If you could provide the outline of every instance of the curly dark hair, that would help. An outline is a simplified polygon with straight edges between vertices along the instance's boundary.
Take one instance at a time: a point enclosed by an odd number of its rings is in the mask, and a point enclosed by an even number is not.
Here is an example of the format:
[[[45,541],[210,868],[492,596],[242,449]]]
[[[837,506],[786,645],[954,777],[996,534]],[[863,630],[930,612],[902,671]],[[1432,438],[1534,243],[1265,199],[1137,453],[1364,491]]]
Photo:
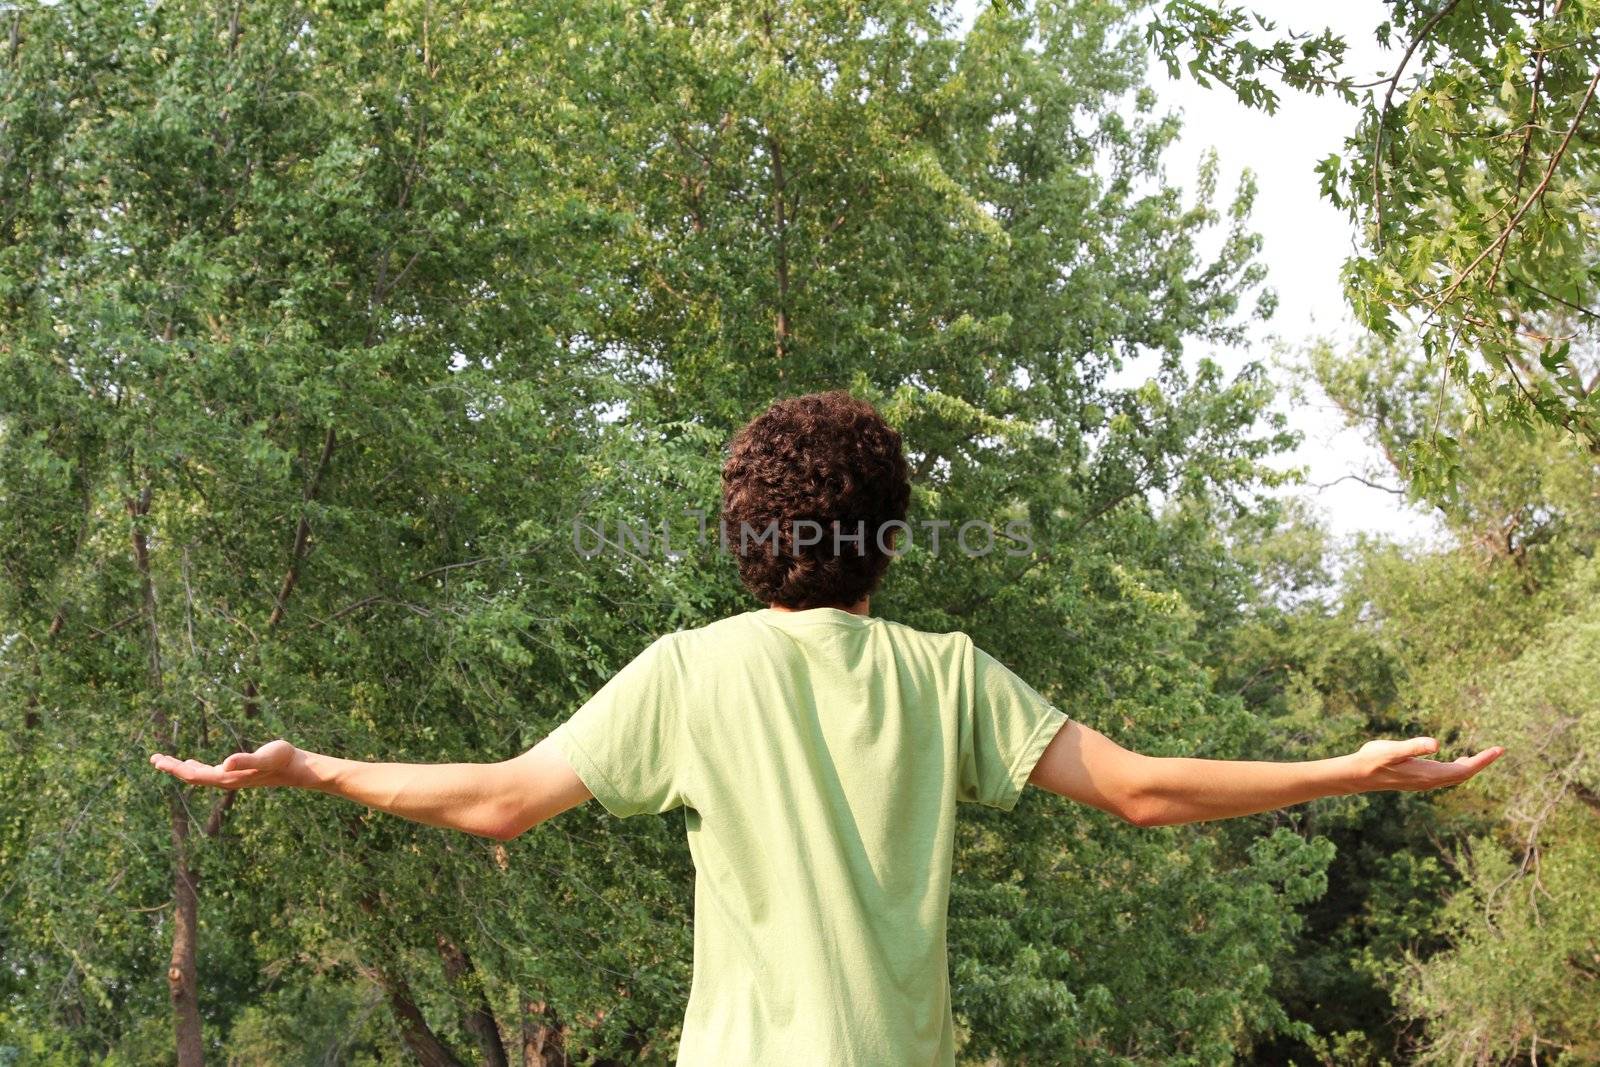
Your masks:
[[[909,474],[900,436],[872,405],[841,390],[779,400],[735,434],[723,472],[722,522],[727,546],[736,553],[742,583],[763,602],[793,609],[852,606],[876,589],[891,559],[897,534],[903,530],[910,494]]]

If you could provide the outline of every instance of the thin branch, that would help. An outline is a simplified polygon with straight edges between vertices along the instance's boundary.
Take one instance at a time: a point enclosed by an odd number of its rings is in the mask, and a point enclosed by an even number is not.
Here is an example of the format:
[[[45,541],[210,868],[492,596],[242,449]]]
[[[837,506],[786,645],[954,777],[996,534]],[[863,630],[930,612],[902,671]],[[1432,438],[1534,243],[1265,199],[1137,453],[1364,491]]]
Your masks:
[[[1512,284],[1531,290],[1565,307],[1574,312],[1593,319],[1600,319],[1600,313],[1567,300],[1557,295],[1547,291],[1522,279],[1516,279],[1515,282],[1508,281],[1508,286]]]
[[[1406,495],[1404,490],[1377,483],[1355,474],[1348,474],[1324,483],[1311,483],[1310,487],[1319,490],[1324,490],[1345,481],[1354,481],[1367,487],[1402,497]]]
[[[1600,83],[1600,68],[1597,68],[1565,136],[1553,154],[1540,182],[1516,211],[1498,237],[1477,256],[1451,283],[1428,311],[1427,316],[1432,317],[1455,294],[1477,267],[1503,244],[1508,241],[1527,212],[1545,193],[1595,94],[1597,83]]]
[[[1384,129],[1399,80],[1416,50],[1449,12],[1459,4],[1460,0],[1449,0],[1425,23],[1403,55],[1393,74],[1388,80],[1388,87],[1379,113],[1374,139],[1373,164],[1373,200],[1375,216],[1375,248],[1382,249],[1382,189],[1381,185],[1382,165],[1381,157]]]
[[[275,627],[283,617],[286,603],[298,580],[300,567],[304,559],[309,540],[310,528],[308,515],[303,512],[297,524],[295,539],[291,553],[291,562],[282,582],[266,626],[269,631]],[[308,504],[315,498],[321,481],[328,467],[336,442],[336,432],[332,426],[326,432],[323,447],[315,470],[303,493],[303,501]]]

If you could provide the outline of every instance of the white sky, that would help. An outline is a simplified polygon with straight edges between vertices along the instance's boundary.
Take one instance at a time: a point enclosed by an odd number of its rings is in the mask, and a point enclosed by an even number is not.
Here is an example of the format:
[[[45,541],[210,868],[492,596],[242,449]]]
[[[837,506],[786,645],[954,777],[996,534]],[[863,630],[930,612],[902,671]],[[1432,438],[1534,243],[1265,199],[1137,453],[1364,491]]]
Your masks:
[[[1280,103],[1275,115],[1243,107],[1225,88],[1203,89],[1189,78],[1169,79],[1163,64],[1153,62],[1149,78],[1164,106],[1183,115],[1182,141],[1166,156],[1170,182],[1191,187],[1204,151],[1215,148],[1219,164],[1219,194],[1234,188],[1244,167],[1256,174],[1258,190],[1250,225],[1264,238],[1260,257],[1279,302],[1272,320],[1254,325],[1248,352],[1214,354],[1226,368],[1250,358],[1268,359],[1277,343],[1292,352],[1315,337],[1350,338],[1356,332],[1343,297],[1338,271],[1352,250],[1353,226],[1346,215],[1321,198],[1315,164],[1332,152],[1343,154],[1343,138],[1354,129],[1358,110],[1333,96],[1318,97],[1279,87]],[[1369,532],[1407,539],[1428,537],[1438,529],[1430,513],[1405,505],[1399,498],[1352,480],[1335,481],[1346,475],[1379,475],[1372,480],[1393,486],[1398,482],[1360,432],[1345,429],[1339,413],[1322,398],[1292,407],[1285,396],[1281,406],[1305,439],[1290,463],[1306,468],[1306,484],[1295,491],[1314,502],[1335,535]],[[1258,0],[1249,6],[1278,22],[1279,31],[1331,28],[1348,42],[1347,69],[1359,82],[1392,69],[1395,55],[1380,48],[1372,35],[1387,13],[1379,0],[1342,0],[1339,4],[1307,5],[1275,0]],[[1275,370],[1273,378],[1287,385],[1287,375]]]
[[[1169,182],[1193,190],[1201,158],[1209,148],[1218,152],[1218,199],[1231,195],[1246,167],[1257,176],[1257,194],[1249,225],[1264,238],[1260,258],[1279,303],[1271,320],[1251,326],[1249,346],[1242,350],[1209,352],[1195,347],[1192,356],[1210,355],[1230,371],[1250,358],[1275,363],[1279,349],[1289,358],[1313,339],[1356,337],[1339,279],[1340,267],[1352,251],[1353,226],[1347,216],[1322,198],[1315,163],[1343,147],[1359,116],[1356,108],[1332,96],[1312,96],[1275,85],[1281,99],[1274,115],[1242,106],[1226,88],[1202,88],[1186,75],[1174,81],[1153,55],[1148,78],[1164,108],[1182,115],[1184,132],[1165,158]],[[1363,532],[1407,540],[1430,539],[1441,532],[1432,512],[1407,506],[1399,497],[1345,478],[1355,474],[1389,486],[1398,482],[1362,433],[1344,428],[1342,417],[1325,399],[1314,396],[1298,406],[1289,404],[1289,373],[1275,366],[1272,375],[1284,394],[1278,404],[1304,438],[1299,448],[1280,465],[1305,469],[1305,484],[1290,491],[1310,500],[1335,535],[1345,539]],[[1246,6],[1277,22],[1277,32],[1333,30],[1347,40],[1346,67],[1359,83],[1392,69],[1395,54],[1378,47],[1373,31],[1388,15],[1382,0],[1342,0],[1338,4],[1310,5],[1279,0],[1255,0]],[[990,0],[954,0],[953,15],[964,25]],[[1141,368],[1128,367],[1118,381],[1136,385],[1145,375]]]

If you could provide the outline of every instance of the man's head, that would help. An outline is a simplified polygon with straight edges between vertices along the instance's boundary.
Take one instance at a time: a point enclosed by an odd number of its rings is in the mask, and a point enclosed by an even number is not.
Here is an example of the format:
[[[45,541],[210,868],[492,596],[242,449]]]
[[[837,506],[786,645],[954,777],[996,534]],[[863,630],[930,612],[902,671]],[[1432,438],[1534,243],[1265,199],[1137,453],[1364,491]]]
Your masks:
[[[730,548],[737,554],[741,580],[763,602],[793,609],[853,606],[875,589],[890,561],[896,534],[903,529],[910,493],[908,473],[900,436],[871,405],[839,390],[779,400],[735,435],[723,473],[723,519]]]

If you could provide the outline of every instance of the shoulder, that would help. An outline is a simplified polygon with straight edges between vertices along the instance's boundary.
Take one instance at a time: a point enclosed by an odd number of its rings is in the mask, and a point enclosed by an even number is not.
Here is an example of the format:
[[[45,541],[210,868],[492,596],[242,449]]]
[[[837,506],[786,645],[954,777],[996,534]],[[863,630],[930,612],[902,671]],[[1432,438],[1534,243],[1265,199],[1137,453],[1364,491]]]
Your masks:
[[[879,619],[879,624],[895,637],[949,650],[959,650],[974,647],[972,639],[966,632],[961,630],[941,631],[920,629],[904,623],[886,619]]]
[[[681,628],[661,634],[649,648],[653,654],[684,664],[699,662],[707,655],[725,654],[731,647],[748,642],[761,627],[746,613],[727,617],[696,626]]]
[[[948,684],[953,684],[970,672],[976,646],[969,635],[961,630],[947,631],[925,630],[890,620],[882,620],[878,623],[901,662],[918,664],[932,675],[946,679]]]
[[[682,627],[663,634],[659,640],[667,642],[677,649],[692,648],[737,636],[742,633],[755,629],[757,625],[752,618],[752,613],[747,612],[728,616],[694,626]]]

